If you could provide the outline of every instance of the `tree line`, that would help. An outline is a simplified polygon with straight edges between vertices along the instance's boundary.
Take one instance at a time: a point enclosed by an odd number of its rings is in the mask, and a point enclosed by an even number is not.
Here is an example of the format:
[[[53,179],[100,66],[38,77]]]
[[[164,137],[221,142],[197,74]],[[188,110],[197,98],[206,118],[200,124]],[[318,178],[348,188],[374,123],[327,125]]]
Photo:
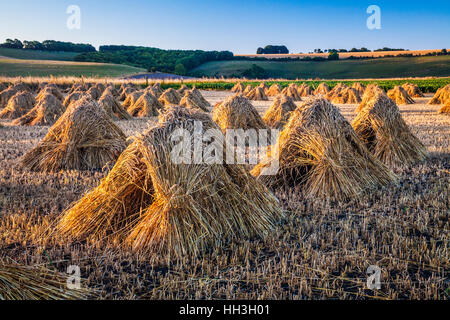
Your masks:
[[[159,72],[175,73],[181,75],[186,75],[191,70],[206,62],[215,61],[232,60],[234,56],[232,52],[226,51],[179,50],[165,50],[157,48],[128,46],[121,46],[109,45],[100,47],[98,52],[81,53],[74,58],[75,61],[84,62],[92,62],[109,63],[124,64],[137,67],[144,68],[150,72],[160,71]]]
[[[70,52],[82,53],[87,52],[94,52],[97,50],[90,44],[77,44],[70,42],[65,42],[50,40],[46,40],[42,42],[36,41],[21,41],[17,39],[6,39],[5,43],[0,44],[0,47],[5,48],[15,49],[32,50],[49,51]]]

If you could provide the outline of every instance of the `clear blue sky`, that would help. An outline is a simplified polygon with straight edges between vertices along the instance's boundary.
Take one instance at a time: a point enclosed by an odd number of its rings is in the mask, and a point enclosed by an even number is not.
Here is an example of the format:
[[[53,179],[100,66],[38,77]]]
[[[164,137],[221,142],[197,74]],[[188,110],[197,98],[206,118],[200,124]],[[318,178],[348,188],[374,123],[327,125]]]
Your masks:
[[[102,44],[117,44],[149,46],[170,49],[230,50],[236,53],[254,53],[258,47],[268,44],[284,44],[293,52],[308,52],[314,49],[365,47],[374,49],[386,46],[413,49],[432,49],[450,47],[450,0],[399,0],[368,1],[322,0],[281,0],[277,1],[255,0],[211,0],[207,1],[189,0],[108,0],[40,0],[2,0],[0,6],[0,41],[10,38],[42,41],[47,39],[73,42],[90,43],[97,47]],[[381,8],[382,30],[367,30],[367,7],[374,4]],[[66,10],[69,5],[78,5],[81,9],[81,30],[69,30],[66,26],[67,17]]]

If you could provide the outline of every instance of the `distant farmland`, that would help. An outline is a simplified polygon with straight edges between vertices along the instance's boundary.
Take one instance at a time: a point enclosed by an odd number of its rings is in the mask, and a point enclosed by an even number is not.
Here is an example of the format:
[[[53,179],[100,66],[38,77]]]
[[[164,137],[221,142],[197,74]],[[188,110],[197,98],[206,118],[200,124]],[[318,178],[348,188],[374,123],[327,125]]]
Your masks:
[[[417,56],[421,56],[432,53],[437,53],[441,51],[441,49],[434,49],[430,50],[424,50],[402,51],[388,51],[366,52],[339,52],[340,59],[346,59],[352,56],[355,57],[373,57],[396,56],[400,55],[411,54]],[[253,54],[247,54],[237,55],[235,56],[250,57],[261,57],[270,59],[289,58],[296,59],[294,58],[312,57],[328,57],[328,53],[301,53],[297,54],[259,54],[261,55]]]
[[[403,57],[362,60],[348,60],[315,62],[311,61],[278,61],[274,60],[270,61],[224,61],[208,62],[191,71],[197,76],[214,77],[235,77],[240,75],[254,64],[264,68],[269,78],[298,79],[312,79],[316,78],[329,79],[383,78],[410,77],[427,77],[432,76],[441,77],[450,76],[450,55],[445,56]]]
[[[67,61],[73,61],[74,57],[80,53],[74,52],[54,52],[34,50],[24,50],[4,48],[0,48],[0,56],[11,58],[19,59],[32,60],[44,60]]]
[[[93,63],[84,63],[64,61],[36,60],[27,60],[4,58],[0,58],[0,76],[12,77],[16,77],[20,76],[25,77],[30,76],[37,77],[60,76],[73,76],[77,77],[81,76],[90,77],[119,77],[139,73],[146,70],[125,65]]]

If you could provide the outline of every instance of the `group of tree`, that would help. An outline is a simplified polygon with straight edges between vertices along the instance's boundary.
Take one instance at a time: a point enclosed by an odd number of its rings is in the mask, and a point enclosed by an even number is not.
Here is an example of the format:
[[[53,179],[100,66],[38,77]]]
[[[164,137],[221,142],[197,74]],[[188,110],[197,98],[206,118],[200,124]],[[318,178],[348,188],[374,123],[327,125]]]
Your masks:
[[[77,44],[69,42],[65,42],[50,40],[43,41],[42,43],[38,41],[21,41],[17,39],[7,39],[4,43],[0,44],[0,47],[5,48],[16,49],[31,50],[50,51],[73,52],[81,53],[86,52],[96,52],[96,48],[89,44]]]
[[[347,50],[349,49],[319,49],[314,49],[313,53],[331,53],[335,52],[339,53],[356,52],[372,52],[372,51],[367,48],[363,47],[361,48],[354,48]],[[387,51],[408,51],[408,49],[398,48],[394,48],[384,47],[382,48],[373,50],[373,52]]]
[[[282,45],[281,46],[271,45],[267,45],[266,47],[262,48],[261,47],[257,49],[257,54],[289,54],[289,51],[286,46]]]
[[[232,52],[226,51],[179,50],[165,50],[157,48],[128,46],[101,46],[98,52],[82,53],[74,58],[75,61],[84,62],[96,62],[107,63],[124,64],[132,66],[144,68],[151,72],[157,71],[185,75],[191,70],[199,66],[204,63],[212,61],[228,60],[232,60],[234,56]]]

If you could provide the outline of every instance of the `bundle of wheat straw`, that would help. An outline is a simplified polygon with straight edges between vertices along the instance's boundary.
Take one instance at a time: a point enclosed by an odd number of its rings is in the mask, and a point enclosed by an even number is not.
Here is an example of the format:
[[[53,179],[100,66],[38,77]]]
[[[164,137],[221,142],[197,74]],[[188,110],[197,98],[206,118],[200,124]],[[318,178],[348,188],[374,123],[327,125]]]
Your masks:
[[[33,96],[30,92],[26,91],[20,91],[10,98],[7,105],[4,109],[0,111],[0,119],[16,119],[24,115],[30,111],[34,106],[36,102],[35,98]]]
[[[395,86],[395,87],[387,92],[388,97],[393,100],[396,104],[400,105],[405,104],[415,104],[414,100],[410,97],[408,93],[403,87],[399,86]]]
[[[356,109],[355,112],[360,112],[366,106],[368,102],[372,99],[378,94],[382,94],[386,95],[385,91],[380,87],[376,84],[369,84],[366,88],[360,104]]]
[[[365,87],[364,85],[359,82],[355,82],[354,84],[353,82],[352,88],[356,90],[360,96],[363,96],[364,93],[366,88]]]
[[[97,102],[84,98],[66,110],[65,112],[49,130],[47,134],[39,144],[25,155],[22,160],[22,166],[26,169],[33,171],[85,170],[100,169],[109,164],[113,164],[126,146],[126,136],[122,131],[112,120],[103,108],[99,106]]]
[[[331,98],[331,102],[337,104],[358,104],[362,102],[362,100],[357,90],[353,88],[348,88],[348,87],[341,90],[337,93]]]
[[[307,97],[313,94],[313,92],[310,86],[304,83],[300,85],[297,90],[300,96],[303,97]]]
[[[224,132],[228,129],[265,129],[266,127],[260,115],[248,99],[241,94],[237,94],[231,97],[230,97],[221,103],[215,106],[213,110],[213,119]]]
[[[242,93],[244,90],[244,86],[240,82],[236,84],[235,84],[231,90],[231,92],[236,93]]]
[[[128,120],[132,118],[130,115],[123,107],[114,97],[109,89],[105,89],[103,94],[100,98],[98,102],[99,104],[113,120]]]
[[[366,189],[388,184],[395,178],[386,166],[372,156],[366,148],[360,141],[349,123],[340,113],[338,109],[324,98],[316,98],[303,103],[293,112],[279,138],[277,148],[278,152],[269,151],[268,157],[252,170],[252,174],[272,188],[283,186],[294,186],[302,184],[306,197],[332,199],[345,199],[359,195]],[[264,169],[272,166],[275,160],[280,167],[274,175],[261,175]]]
[[[437,90],[437,91],[433,97],[433,98],[427,103],[431,105],[444,104],[450,99],[450,84],[449,84],[444,87]]]
[[[67,108],[72,104],[73,104],[79,101],[83,98],[87,97],[89,96],[85,93],[87,92],[80,91],[76,91],[66,96],[66,97],[63,103],[63,105]]]
[[[448,99],[446,103],[442,106],[438,112],[438,113],[445,114],[450,114],[450,99]]]
[[[172,88],[170,88],[165,91],[162,94],[159,98],[159,102],[165,106],[175,105],[179,105],[180,102],[182,97],[180,95],[177,91]]]
[[[291,98],[284,95],[280,95],[275,98],[273,103],[267,111],[263,117],[263,120],[268,127],[273,128],[280,129],[284,127],[288,120],[292,111],[294,111],[297,107],[294,102]]]
[[[125,109],[127,109],[134,105],[139,98],[144,94],[144,91],[134,91],[127,95],[127,96],[122,105]]]
[[[58,225],[58,232],[65,237],[78,239],[108,236],[124,246],[130,246],[137,251],[181,257],[188,255],[196,255],[213,246],[222,245],[231,240],[258,237],[265,238],[283,214],[278,201],[265,187],[249,174],[243,166],[226,164],[223,159],[215,164],[178,164],[173,161],[172,152],[177,143],[172,138],[172,134],[179,129],[184,129],[193,134],[196,123],[201,122],[203,132],[213,129],[220,133],[220,130],[207,114],[180,107],[168,107],[167,111],[160,115],[159,123],[138,137],[122,154],[108,176],[104,178],[99,186],[86,195],[64,214]],[[203,141],[203,147],[207,148],[212,143]]]
[[[185,92],[190,90],[187,86],[183,84],[177,91],[181,96],[184,96]]]
[[[266,95],[270,97],[279,95],[280,94],[282,90],[281,86],[277,83],[272,85],[271,85],[269,89],[267,89],[266,94]]]
[[[407,91],[407,92],[410,97],[415,98],[420,98],[424,97],[424,95],[420,88],[415,84],[409,83],[407,83],[401,86]]]
[[[291,98],[295,101],[301,101],[301,97],[298,92],[298,87],[296,84],[292,83],[290,85],[282,90],[281,94],[285,95]]]
[[[97,88],[97,87],[94,86],[94,87],[89,88],[88,92],[87,90],[87,94],[89,94],[92,98],[93,100],[97,100],[101,97],[101,93],[100,92]]]
[[[45,87],[40,90],[36,98],[36,100],[40,100],[40,97],[43,96],[47,95],[49,93],[56,97],[59,101],[63,102],[64,101],[64,97],[57,85],[53,84],[47,84]]]
[[[41,91],[39,99],[35,107],[26,114],[19,118],[13,121],[14,125],[41,126],[53,125],[65,111],[65,108],[58,98],[56,98],[53,94],[49,93],[45,93],[45,94]]]
[[[318,87],[315,89],[314,94],[315,95],[321,95],[325,96],[326,95],[330,92],[330,88],[329,87],[326,83],[322,82],[323,83],[320,83]]]
[[[397,106],[392,100],[382,93],[377,93],[357,115],[352,124],[358,136],[372,153],[377,158],[385,164],[391,167],[402,166],[414,163],[423,160],[426,156],[427,152],[425,147],[418,138],[413,135],[403,119]]]
[[[268,98],[265,93],[265,91],[264,89],[260,87],[257,87],[255,88],[247,94],[246,95],[247,98],[251,100],[255,100],[266,101],[268,100]]]
[[[146,92],[130,107],[127,109],[128,113],[135,117],[153,117],[158,115],[160,110],[163,110],[164,107],[158,100],[155,96],[148,92]]]

